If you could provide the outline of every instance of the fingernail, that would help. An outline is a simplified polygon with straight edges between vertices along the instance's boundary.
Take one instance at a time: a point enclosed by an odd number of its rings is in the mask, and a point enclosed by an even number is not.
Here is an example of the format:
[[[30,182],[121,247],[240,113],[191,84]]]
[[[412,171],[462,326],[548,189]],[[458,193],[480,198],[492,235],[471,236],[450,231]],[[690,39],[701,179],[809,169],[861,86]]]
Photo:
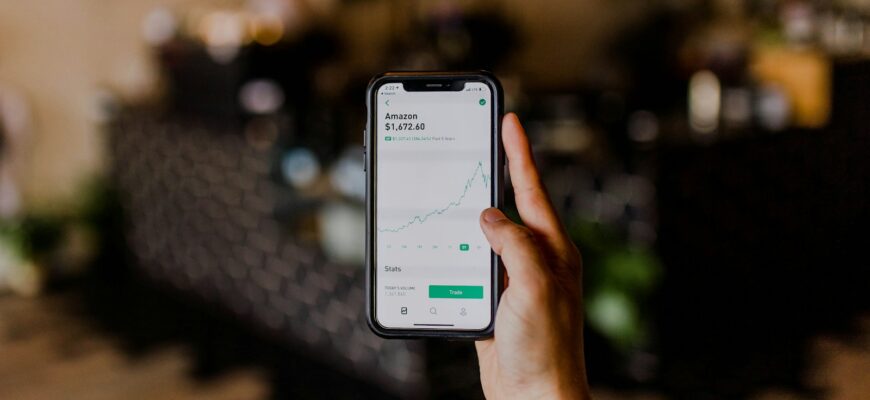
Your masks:
[[[490,223],[505,219],[507,218],[501,211],[495,208],[488,208],[483,213],[483,219],[488,223]]]

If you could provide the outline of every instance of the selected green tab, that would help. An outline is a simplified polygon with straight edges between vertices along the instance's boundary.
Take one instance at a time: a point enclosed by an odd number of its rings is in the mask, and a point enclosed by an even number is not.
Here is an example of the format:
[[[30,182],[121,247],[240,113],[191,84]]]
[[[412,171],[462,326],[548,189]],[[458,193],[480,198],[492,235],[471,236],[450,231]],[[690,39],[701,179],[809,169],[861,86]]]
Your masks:
[[[429,298],[460,298],[483,299],[483,286],[462,286],[430,285],[429,288]]]

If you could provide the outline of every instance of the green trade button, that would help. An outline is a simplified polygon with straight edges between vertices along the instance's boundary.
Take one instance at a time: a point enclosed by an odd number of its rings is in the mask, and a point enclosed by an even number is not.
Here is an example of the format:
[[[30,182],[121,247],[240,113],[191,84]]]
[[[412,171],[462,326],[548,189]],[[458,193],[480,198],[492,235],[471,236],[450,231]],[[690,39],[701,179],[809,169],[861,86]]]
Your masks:
[[[460,251],[468,251],[470,248],[469,244],[463,243],[459,245]]]
[[[483,286],[457,286],[435,285],[429,285],[429,298],[460,298],[483,299]]]

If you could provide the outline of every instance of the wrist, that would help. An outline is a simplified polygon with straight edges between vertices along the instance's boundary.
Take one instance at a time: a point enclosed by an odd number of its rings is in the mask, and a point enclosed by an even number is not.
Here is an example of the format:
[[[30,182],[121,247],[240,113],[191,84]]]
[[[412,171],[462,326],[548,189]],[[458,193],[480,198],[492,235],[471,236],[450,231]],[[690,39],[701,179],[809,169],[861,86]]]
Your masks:
[[[553,398],[563,400],[584,400],[591,399],[585,379],[579,377],[571,377],[568,379],[561,380],[554,385]]]
[[[575,400],[585,400],[591,398],[585,378],[582,376],[564,376],[562,377],[553,377],[552,379],[540,380],[533,385],[526,386],[521,389],[511,391],[507,398],[538,399]]]
[[[553,398],[568,400],[585,400],[591,398],[586,377],[585,368],[581,360],[580,365],[573,364],[558,369],[559,373],[555,374],[550,381],[550,387],[553,388]]]
[[[573,387],[560,389],[553,398],[564,400],[586,400],[591,399],[590,393],[586,389],[579,386],[571,386]]]

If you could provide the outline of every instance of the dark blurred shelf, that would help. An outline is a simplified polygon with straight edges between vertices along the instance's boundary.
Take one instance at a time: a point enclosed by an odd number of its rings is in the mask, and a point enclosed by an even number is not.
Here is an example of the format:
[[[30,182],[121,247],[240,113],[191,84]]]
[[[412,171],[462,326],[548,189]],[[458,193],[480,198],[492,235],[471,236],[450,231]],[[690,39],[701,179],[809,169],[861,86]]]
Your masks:
[[[301,237],[276,217],[279,189],[270,177],[271,153],[255,150],[231,127],[206,127],[195,122],[161,119],[148,112],[127,112],[114,123],[111,142],[115,174],[128,224],[127,241],[137,260],[137,268],[151,279],[250,324],[250,328],[335,369],[383,387],[398,395],[415,397],[456,392],[466,399],[481,396],[471,344],[415,341],[382,340],[370,332],[364,319],[364,271],[361,265],[346,265],[330,261],[316,245]],[[453,354],[449,359],[438,354]]]
[[[870,308],[867,293],[870,274],[866,253],[870,240],[866,230],[870,219],[870,130],[865,123],[861,129],[849,130],[835,127],[814,131],[787,131],[772,135],[761,135],[708,146],[680,146],[661,152],[657,185],[659,225],[658,250],[667,271],[658,298],[657,334],[661,346],[663,383],[672,391],[689,397],[711,392],[730,397],[745,397],[762,386],[773,385],[812,390],[804,378],[810,361],[806,349],[810,336],[831,331],[848,331],[856,318]]]

